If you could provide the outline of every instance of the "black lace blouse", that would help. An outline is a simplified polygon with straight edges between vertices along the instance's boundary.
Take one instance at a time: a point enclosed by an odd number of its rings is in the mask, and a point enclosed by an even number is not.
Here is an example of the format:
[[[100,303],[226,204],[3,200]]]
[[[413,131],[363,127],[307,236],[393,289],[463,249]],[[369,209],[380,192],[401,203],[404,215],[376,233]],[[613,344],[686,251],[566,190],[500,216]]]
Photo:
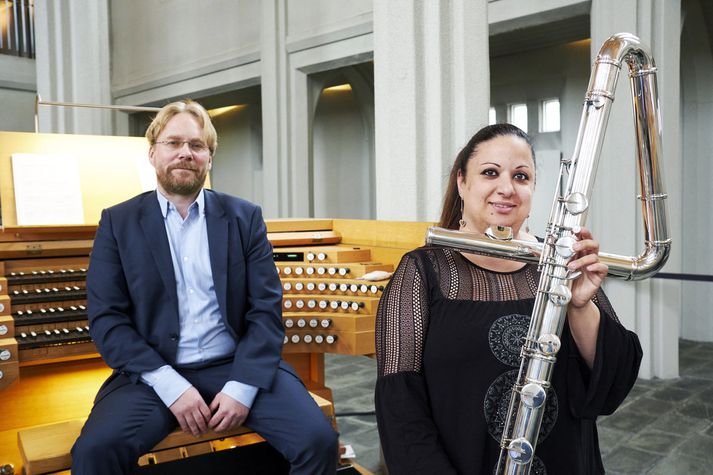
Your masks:
[[[421,248],[405,255],[383,295],[377,315],[376,340],[378,371],[375,399],[379,432],[389,474],[493,474],[497,463],[501,438],[512,387],[520,364],[519,352],[528,327],[539,279],[537,265],[526,265],[516,272],[500,273],[477,267],[456,251],[440,248]],[[593,300],[602,313],[593,368],[589,369],[579,353],[566,323],[562,335],[562,345],[553,374],[531,474],[603,474],[595,421],[597,416],[613,412],[626,396],[636,380],[642,353],[638,338],[620,324],[606,296],[600,291]]]

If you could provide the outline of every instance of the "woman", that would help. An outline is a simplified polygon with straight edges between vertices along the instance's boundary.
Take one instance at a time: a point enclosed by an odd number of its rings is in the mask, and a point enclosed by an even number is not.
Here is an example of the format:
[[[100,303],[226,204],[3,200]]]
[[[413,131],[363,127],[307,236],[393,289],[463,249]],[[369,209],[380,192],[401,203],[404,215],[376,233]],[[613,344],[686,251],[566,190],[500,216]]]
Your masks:
[[[428,246],[405,255],[382,297],[377,316],[376,345],[379,371],[375,395],[379,432],[389,474],[492,474],[496,468],[507,407],[520,362],[520,348],[528,327],[540,276],[536,265]],[[637,337],[622,326],[600,287],[608,269],[598,258],[599,246],[587,229],[579,229],[577,235],[576,253],[567,266],[583,273],[574,282],[562,338],[562,346],[554,370],[531,474],[603,474],[595,421],[598,415],[612,413],[626,396],[636,379],[642,354]],[[523,131],[507,123],[482,128],[458,155],[452,169],[439,226],[482,234],[489,225],[510,226],[516,239],[535,240],[524,224],[530,211],[535,179],[535,158],[530,139]]]

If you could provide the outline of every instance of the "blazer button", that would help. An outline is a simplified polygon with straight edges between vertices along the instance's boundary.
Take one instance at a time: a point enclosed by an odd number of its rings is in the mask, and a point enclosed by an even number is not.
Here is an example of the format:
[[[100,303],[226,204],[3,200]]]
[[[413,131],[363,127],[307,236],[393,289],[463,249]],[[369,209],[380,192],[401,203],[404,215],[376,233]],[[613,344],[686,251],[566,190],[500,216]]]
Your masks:
[[[171,340],[176,341],[178,338],[178,334],[174,333],[170,333],[169,336]]]

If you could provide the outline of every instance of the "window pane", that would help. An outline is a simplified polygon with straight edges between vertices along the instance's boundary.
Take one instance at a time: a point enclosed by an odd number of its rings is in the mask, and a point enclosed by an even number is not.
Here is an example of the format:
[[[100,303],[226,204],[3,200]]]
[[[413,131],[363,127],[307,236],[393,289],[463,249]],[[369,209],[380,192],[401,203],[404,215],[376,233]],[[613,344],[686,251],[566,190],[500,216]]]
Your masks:
[[[528,119],[527,109],[527,105],[523,103],[524,104],[514,104],[510,105],[510,117],[509,119],[511,123],[526,132],[528,131],[527,127]]]
[[[496,112],[494,107],[490,107],[489,110],[489,125],[497,124],[496,123]]]
[[[542,117],[541,126],[542,132],[555,132],[560,130],[560,103],[558,99],[551,99],[542,101]]]

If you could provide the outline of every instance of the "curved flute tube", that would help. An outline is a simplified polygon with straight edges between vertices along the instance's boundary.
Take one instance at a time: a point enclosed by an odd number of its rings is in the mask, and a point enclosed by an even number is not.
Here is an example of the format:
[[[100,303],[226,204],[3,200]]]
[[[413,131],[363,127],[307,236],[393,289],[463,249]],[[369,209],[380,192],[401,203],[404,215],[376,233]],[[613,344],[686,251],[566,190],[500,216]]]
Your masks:
[[[539,263],[544,244],[539,242],[516,240],[496,240],[473,233],[453,230],[437,227],[430,227],[427,232],[426,239],[427,244],[448,247],[464,252],[493,256],[524,262]],[[602,252],[598,253],[600,260],[609,267],[608,275],[612,277],[627,280],[642,280],[648,278],[657,273],[666,261],[670,250],[670,239],[663,241],[647,241],[643,252],[637,256],[627,256]]]
[[[619,73],[624,63],[628,66],[633,103],[642,207],[645,237],[644,250],[640,255],[631,257],[600,253],[600,259],[609,266],[609,275],[630,280],[644,279],[653,275],[666,263],[670,249],[665,202],[666,196],[659,168],[660,131],[657,89],[654,62],[648,49],[633,34],[621,33],[609,38],[602,47],[595,61],[584,103],[583,113],[572,159],[561,161],[560,172],[567,182],[563,189],[557,189],[552,206],[543,243],[513,240],[493,239],[463,232],[434,228],[428,229],[427,244],[447,246],[460,250],[527,262],[538,262],[541,274],[530,324],[521,353],[520,371],[514,385],[501,442],[501,450],[496,474],[527,475],[534,461],[536,445],[556,357],[561,345],[560,338],[571,293],[571,283],[576,276],[567,270],[566,263],[575,253],[571,246],[577,241],[572,229],[584,225],[604,136]]]

